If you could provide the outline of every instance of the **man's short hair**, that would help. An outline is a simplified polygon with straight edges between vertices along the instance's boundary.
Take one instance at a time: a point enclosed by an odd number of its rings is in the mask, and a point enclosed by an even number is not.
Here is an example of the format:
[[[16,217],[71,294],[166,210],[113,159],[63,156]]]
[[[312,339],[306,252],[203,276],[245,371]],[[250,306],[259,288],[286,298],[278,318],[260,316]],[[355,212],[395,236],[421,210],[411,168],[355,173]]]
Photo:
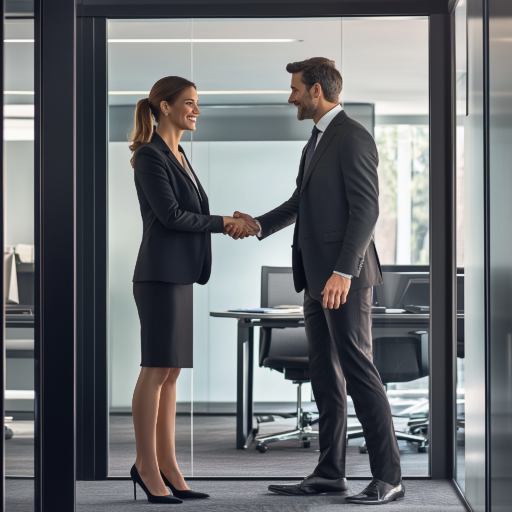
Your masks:
[[[342,89],[342,78],[340,73],[335,67],[334,61],[321,57],[315,57],[302,61],[290,63],[286,66],[286,70],[290,73],[297,73],[302,72],[302,82],[305,84],[308,92],[315,83],[320,84],[325,98],[329,103],[337,103],[339,100],[339,96]]]

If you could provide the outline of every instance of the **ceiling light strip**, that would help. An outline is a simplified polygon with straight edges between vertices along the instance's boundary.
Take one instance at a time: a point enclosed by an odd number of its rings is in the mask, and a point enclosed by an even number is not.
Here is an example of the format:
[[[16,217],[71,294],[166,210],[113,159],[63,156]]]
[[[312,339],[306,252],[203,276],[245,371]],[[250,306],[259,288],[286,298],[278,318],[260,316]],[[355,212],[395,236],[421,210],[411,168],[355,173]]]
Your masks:
[[[108,43],[282,43],[303,42],[303,40],[297,39],[217,39],[154,39],[108,39]],[[35,43],[34,39],[5,39],[3,43]]]
[[[282,43],[303,42],[303,40],[295,39],[222,39],[217,38],[215,39],[159,39],[153,38],[151,39],[108,39],[108,43]]]
[[[271,94],[290,94],[290,91],[286,90],[254,90],[238,91],[197,91],[198,95],[248,95]],[[149,95],[149,91],[109,91],[108,95]]]
[[[235,90],[233,91],[198,91],[198,94],[207,95],[248,95],[271,94],[290,94],[290,91],[286,90]],[[109,91],[108,95],[149,95],[149,91]],[[34,91],[4,91],[4,95],[34,95]]]

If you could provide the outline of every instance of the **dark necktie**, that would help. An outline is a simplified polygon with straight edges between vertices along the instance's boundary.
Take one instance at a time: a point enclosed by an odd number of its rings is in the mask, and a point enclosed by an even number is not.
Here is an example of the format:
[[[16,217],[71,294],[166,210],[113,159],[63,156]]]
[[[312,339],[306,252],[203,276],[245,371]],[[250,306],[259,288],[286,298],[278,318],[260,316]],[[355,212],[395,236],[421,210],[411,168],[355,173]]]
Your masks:
[[[300,185],[299,191],[303,190],[302,189],[302,185],[304,182],[309,164],[311,160],[316,147],[317,142],[319,133],[323,133],[315,125],[312,130],[312,134],[309,140],[304,163],[304,166],[302,170],[302,179],[299,185]],[[300,242],[300,236],[297,236],[296,243],[298,251],[301,251]],[[299,231],[300,231],[299,224],[299,216],[297,216],[296,223]]]
[[[316,147],[317,142],[319,133],[322,133],[315,125],[312,130],[312,134],[309,140],[308,148],[306,153],[304,169],[304,175],[306,175],[309,164],[311,160]]]

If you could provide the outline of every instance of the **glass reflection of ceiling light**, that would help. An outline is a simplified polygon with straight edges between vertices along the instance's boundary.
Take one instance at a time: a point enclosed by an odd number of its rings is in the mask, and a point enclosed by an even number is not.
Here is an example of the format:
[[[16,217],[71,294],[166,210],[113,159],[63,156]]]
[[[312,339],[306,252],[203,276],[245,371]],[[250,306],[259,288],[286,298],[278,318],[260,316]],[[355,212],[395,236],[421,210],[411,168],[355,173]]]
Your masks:
[[[4,91],[4,94],[7,95],[34,95],[34,91]]]
[[[34,119],[4,119],[4,140],[9,141],[24,141],[34,140]]]
[[[9,105],[4,105],[4,118],[16,118],[18,119],[23,118],[34,118],[34,105],[24,104],[13,104]]]
[[[288,90],[252,90],[240,91],[234,90],[236,91],[197,91],[198,95],[236,95],[245,94],[249,95],[262,94],[289,94],[292,92]],[[109,95],[149,95],[149,91],[109,91]]]
[[[158,39],[108,39],[108,43],[280,43],[303,42],[303,40],[295,39],[217,39]]]
[[[304,40],[294,39],[109,39],[108,43],[279,43],[302,42]],[[34,39],[5,39],[4,43],[34,43]]]

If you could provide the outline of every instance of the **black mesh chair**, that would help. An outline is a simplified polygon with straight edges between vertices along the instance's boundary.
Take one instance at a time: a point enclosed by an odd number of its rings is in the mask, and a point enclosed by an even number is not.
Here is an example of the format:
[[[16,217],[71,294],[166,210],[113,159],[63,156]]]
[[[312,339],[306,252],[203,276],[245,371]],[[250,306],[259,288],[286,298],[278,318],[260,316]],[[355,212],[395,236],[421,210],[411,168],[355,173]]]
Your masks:
[[[273,328],[267,327],[261,328],[259,362],[260,366],[281,372],[286,380],[290,380],[297,385],[297,406],[296,413],[290,414],[275,414],[282,417],[297,417],[296,427],[292,430],[271,434],[256,435],[256,447],[262,454],[267,450],[267,444],[290,439],[298,439],[302,447],[309,448],[311,439],[318,437],[318,432],[313,430],[312,425],[318,421],[318,414],[314,413],[304,412],[302,408],[302,384],[310,381],[308,350],[305,328],[302,323],[300,327],[284,328]],[[293,283],[292,269],[287,267],[262,267],[261,307],[273,307],[283,305],[303,305],[303,293],[296,294]],[[274,420],[272,416],[257,416],[258,423]]]
[[[407,335],[390,337],[377,337],[373,339],[373,361],[380,374],[383,384],[409,382],[429,375],[428,342],[428,333],[423,331],[412,332]],[[428,431],[428,413],[421,412],[417,415],[395,415],[408,418],[408,432],[395,431],[396,439],[418,444],[418,452],[426,452],[428,441],[424,434]],[[364,437],[362,430],[348,432],[347,439]],[[360,453],[366,453],[367,449],[364,441],[359,448]]]

